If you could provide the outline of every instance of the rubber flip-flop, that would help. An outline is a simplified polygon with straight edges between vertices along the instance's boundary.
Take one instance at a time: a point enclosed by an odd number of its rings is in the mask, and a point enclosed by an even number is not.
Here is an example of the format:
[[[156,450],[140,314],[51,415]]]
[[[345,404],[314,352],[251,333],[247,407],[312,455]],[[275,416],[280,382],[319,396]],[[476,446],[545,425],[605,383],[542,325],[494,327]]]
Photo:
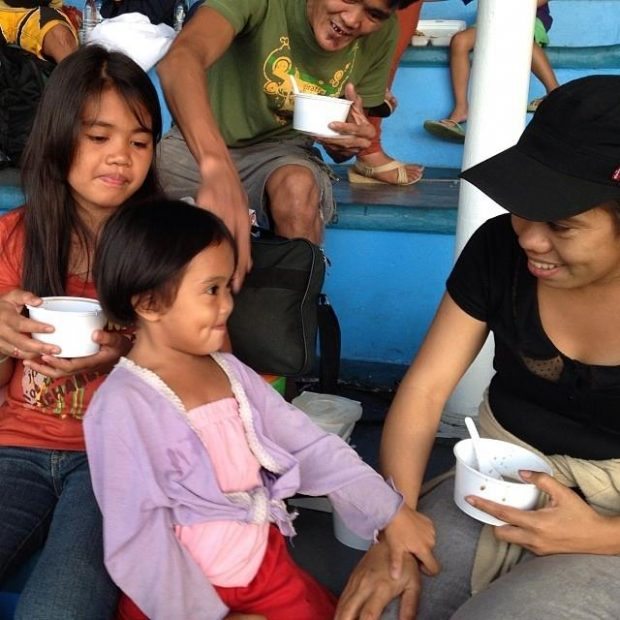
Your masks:
[[[459,123],[446,118],[438,121],[428,120],[424,122],[424,129],[432,135],[439,138],[463,143],[465,139],[465,130],[463,125],[466,121]]]
[[[443,119],[438,121],[430,120],[424,121],[424,129],[432,135],[439,138],[464,143],[465,135],[465,130],[463,126],[465,122],[461,123],[447,119]]]

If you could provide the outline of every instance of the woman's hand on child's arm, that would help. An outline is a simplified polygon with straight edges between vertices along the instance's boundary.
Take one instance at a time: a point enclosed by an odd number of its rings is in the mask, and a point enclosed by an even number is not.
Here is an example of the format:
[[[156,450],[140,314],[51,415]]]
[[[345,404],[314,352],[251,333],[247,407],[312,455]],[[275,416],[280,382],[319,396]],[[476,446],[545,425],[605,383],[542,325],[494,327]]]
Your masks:
[[[339,600],[334,620],[357,620],[362,617],[366,620],[378,620],[389,603],[397,597],[400,597],[399,620],[411,620],[415,617],[419,601],[421,586],[420,572],[416,559],[410,554],[405,558],[399,578],[394,579],[390,573],[390,563],[391,553],[386,541],[380,541],[372,546],[354,569]]]
[[[19,289],[14,289],[0,297],[0,354],[16,358],[30,360],[38,357],[43,354],[52,354],[60,352],[58,347],[35,340],[31,337],[31,333],[48,333],[53,331],[53,327],[47,324],[23,316],[22,312],[26,304],[38,306],[42,303],[42,299],[32,293]]]
[[[440,566],[432,551],[435,545],[435,529],[431,519],[404,504],[383,531],[383,536],[390,549],[390,570],[394,579],[399,578],[402,568],[403,560],[408,554],[412,554],[420,561],[423,572],[429,575],[434,575],[439,572]]]
[[[49,355],[42,355],[40,359],[25,361],[25,365],[40,373],[52,378],[58,378],[90,371],[109,372],[120,358],[128,353],[132,346],[130,339],[118,332],[110,332],[98,329],[93,335],[93,340],[100,344],[100,351],[93,355],[81,358],[60,358]]]
[[[604,516],[598,513],[575,492],[547,474],[536,472],[521,472],[522,477],[549,495],[549,501],[546,506],[537,510],[525,511],[477,498],[468,498],[471,504],[510,524],[495,528],[495,535],[498,539],[518,544],[539,556],[562,553],[577,553],[611,555],[620,555],[620,517]]]

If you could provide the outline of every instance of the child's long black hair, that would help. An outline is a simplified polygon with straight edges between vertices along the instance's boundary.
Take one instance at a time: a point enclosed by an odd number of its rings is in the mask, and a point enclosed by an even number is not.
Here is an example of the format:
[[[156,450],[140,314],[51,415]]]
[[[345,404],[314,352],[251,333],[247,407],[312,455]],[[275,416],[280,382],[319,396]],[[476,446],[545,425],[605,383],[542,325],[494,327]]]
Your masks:
[[[22,281],[23,288],[40,296],[64,294],[68,272],[72,233],[76,235],[82,249],[90,259],[95,240],[78,215],[67,179],[76,153],[84,106],[91,101],[98,101],[105,90],[112,88],[125,100],[143,126],[151,131],[154,146],[160,140],[162,130],[161,111],[157,93],[149,78],[137,64],[122,53],[107,50],[97,45],[87,45],[64,59],[53,72],[46,86],[22,160],[22,183],[26,200],[23,214],[25,234]],[[130,203],[161,193],[154,160],[141,188],[130,198]]]

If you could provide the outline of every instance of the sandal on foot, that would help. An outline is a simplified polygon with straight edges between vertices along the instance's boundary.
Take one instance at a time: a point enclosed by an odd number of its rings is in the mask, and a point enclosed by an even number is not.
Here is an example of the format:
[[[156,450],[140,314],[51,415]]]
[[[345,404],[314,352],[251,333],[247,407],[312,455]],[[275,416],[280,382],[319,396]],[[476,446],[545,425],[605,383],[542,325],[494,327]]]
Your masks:
[[[424,129],[432,135],[439,138],[463,143],[465,139],[465,130],[463,125],[466,121],[461,123],[448,119],[444,119],[436,121],[432,120],[424,121]]]
[[[530,102],[527,107],[527,113],[535,113],[537,110],[539,106],[546,97],[547,96],[543,96],[535,99]]]
[[[406,169],[406,164],[397,160],[392,161],[379,166],[367,166],[358,162],[348,169],[348,179],[350,183],[357,184],[383,184],[403,186],[411,185],[416,183],[422,178],[422,174],[417,178],[413,180],[409,180]],[[393,171],[397,169],[397,179],[394,183],[378,179],[375,175],[385,172]]]

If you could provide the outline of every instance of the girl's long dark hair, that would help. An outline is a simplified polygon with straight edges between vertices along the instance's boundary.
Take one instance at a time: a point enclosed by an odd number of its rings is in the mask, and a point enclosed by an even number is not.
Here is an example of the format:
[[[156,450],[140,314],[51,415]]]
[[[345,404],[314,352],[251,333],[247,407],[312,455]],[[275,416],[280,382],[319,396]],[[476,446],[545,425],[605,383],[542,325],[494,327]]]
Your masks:
[[[25,239],[22,280],[23,288],[40,296],[64,294],[67,280],[71,245],[73,234],[90,259],[95,240],[78,215],[67,179],[76,152],[84,106],[90,101],[98,101],[105,90],[114,89],[127,103],[143,126],[151,128],[154,144],[160,140],[162,128],[161,111],[157,93],[149,78],[137,64],[122,53],[107,50],[97,45],[87,45],[64,59],[53,72],[46,86],[22,160],[22,184],[25,195],[24,219]],[[129,199],[130,203],[161,194],[154,158],[142,187]]]

